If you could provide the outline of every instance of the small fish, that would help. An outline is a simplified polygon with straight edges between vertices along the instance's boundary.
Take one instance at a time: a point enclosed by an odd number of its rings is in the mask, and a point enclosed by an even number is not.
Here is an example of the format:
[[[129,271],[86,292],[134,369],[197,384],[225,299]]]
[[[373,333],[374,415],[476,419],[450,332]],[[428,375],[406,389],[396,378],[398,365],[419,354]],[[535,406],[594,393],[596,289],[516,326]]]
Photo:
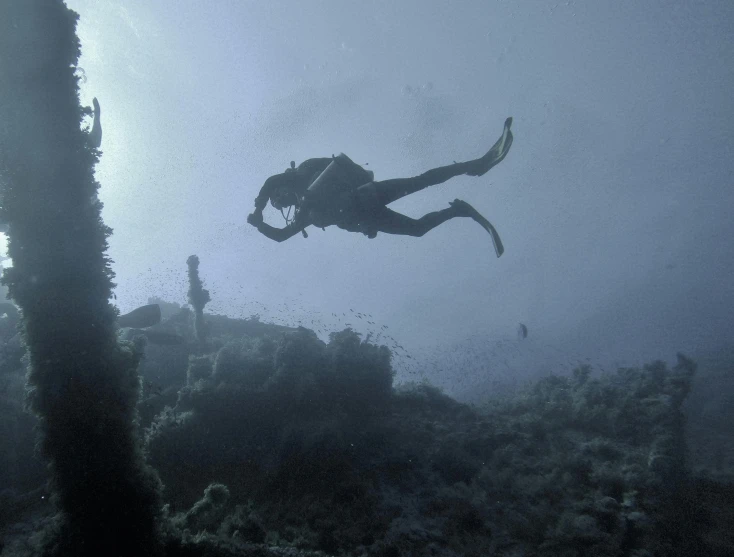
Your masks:
[[[522,340],[523,339],[527,338],[528,334],[528,331],[527,326],[522,323],[520,323],[517,330],[518,334],[518,338]]]

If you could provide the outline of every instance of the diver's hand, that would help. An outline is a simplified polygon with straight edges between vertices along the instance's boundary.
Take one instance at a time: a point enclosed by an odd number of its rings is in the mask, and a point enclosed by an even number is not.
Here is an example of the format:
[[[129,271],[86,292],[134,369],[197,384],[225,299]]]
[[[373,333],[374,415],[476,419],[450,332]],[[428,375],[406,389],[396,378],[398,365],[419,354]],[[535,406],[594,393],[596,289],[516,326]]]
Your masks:
[[[96,97],[92,99],[94,100],[93,101],[94,111],[97,116],[100,112],[101,111],[99,103]]]
[[[263,223],[263,216],[261,212],[255,212],[248,215],[247,220],[248,223],[257,228],[258,227]]]

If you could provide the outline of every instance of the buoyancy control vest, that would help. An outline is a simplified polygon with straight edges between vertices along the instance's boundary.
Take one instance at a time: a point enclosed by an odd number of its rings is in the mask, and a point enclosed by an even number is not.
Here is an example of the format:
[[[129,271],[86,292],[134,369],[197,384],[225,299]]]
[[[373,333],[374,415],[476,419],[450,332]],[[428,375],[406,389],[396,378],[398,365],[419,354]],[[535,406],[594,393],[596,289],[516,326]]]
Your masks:
[[[374,180],[374,173],[365,169],[351,160],[347,155],[340,153],[313,182],[309,187],[307,195],[308,200],[310,221],[316,226],[323,227],[339,223],[353,197],[354,192],[361,186]]]

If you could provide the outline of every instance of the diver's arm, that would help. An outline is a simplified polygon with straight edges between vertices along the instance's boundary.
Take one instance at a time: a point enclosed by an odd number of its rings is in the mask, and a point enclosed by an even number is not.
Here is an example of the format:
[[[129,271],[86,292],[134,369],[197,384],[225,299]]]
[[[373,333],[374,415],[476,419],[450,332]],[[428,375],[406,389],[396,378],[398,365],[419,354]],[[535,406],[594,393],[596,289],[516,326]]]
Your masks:
[[[255,212],[262,216],[262,213],[266,206],[269,199],[271,187],[264,184],[255,200]]]
[[[280,242],[289,238],[296,233],[290,233],[286,234],[290,226],[296,223],[294,222],[282,229],[276,228],[264,223],[263,218],[263,212],[267,204],[269,197],[271,188],[264,184],[255,200],[255,211],[247,217],[247,222],[258,229],[262,234],[271,239]]]
[[[247,220],[251,225],[255,226],[260,233],[270,239],[278,242],[282,242],[301,232],[309,224],[302,218],[296,217],[296,219],[284,228],[279,228],[273,227],[263,222],[262,217],[262,213],[257,211],[248,216]]]
[[[299,233],[302,229],[295,227],[293,223],[281,229],[273,227],[262,222],[257,228],[260,233],[270,239],[278,242],[282,242]]]

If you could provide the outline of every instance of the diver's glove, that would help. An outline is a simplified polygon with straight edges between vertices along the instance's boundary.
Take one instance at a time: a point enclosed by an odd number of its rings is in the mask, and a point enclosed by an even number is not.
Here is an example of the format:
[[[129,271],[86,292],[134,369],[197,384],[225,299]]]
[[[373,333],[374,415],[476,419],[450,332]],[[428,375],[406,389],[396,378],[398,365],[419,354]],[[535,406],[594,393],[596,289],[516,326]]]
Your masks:
[[[259,229],[259,228],[263,223],[263,216],[262,212],[256,211],[247,216],[247,222],[253,226]]]

